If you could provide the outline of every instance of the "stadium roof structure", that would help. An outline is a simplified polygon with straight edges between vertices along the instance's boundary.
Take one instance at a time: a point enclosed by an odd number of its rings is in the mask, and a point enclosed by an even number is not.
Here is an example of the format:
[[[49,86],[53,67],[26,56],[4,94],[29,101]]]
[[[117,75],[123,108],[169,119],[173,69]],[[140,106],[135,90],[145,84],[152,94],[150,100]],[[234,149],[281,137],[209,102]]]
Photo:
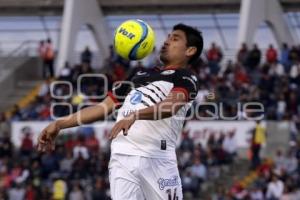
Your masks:
[[[125,0],[98,0],[99,3],[105,15],[116,14],[170,14],[193,13],[206,13],[219,12],[223,13],[230,12],[239,12],[241,0],[162,0]],[[4,16],[11,15],[42,15],[46,16],[57,15],[62,15],[63,9],[64,0],[0,0],[0,15]],[[284,11],[300,11],[300,0],[280,0]]]

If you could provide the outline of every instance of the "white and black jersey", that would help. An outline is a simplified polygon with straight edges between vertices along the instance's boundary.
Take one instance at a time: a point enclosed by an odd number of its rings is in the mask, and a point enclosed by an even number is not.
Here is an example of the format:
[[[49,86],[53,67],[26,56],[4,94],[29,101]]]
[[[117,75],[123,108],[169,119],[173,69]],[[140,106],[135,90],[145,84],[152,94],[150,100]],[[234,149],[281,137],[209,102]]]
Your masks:
[[[117,121],[118,121],[135,111],[152,106],[164,100],[168,95],[172,91],[178,90],[184,92],[186,99],[186,104],[179,109],[176,114],[168,118],[157,120],[137,120],[128,131],[128,135],[125,136],[121,133],[112,141],[111,148],[112,153],[120,154],[135,155],[156,158],[167,158],[176,159],[175,151],[177,139],[181,131],[187,111],[190,107],[198,91],[198,79],[193,73],[186,69],[167,69],[165,70],[139,71],[133,76],[130,81],[121,82],[114,87],[108,95],[112,97],[121,106],[118,112]]]

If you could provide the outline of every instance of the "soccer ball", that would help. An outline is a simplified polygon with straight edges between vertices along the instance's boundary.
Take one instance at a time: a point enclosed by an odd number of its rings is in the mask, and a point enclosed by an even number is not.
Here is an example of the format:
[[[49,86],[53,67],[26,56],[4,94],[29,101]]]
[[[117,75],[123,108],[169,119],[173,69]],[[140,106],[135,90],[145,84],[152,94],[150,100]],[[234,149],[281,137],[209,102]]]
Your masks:
[[[138,20],[128,20],[124,22],[115,30],[114,41],[114,48],[117,54],[124,58],[128,60],[138,60],[142,59],[148,55],[153,51],[155,41],[155,37],[154,32],[150,26],[145,22],[141,20],[137,19]]]

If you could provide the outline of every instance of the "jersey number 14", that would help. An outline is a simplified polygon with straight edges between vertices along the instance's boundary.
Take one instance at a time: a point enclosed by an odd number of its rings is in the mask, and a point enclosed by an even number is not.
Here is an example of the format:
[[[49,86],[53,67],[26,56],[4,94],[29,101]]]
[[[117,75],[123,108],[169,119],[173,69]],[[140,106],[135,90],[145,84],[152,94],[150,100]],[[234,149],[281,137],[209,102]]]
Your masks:
[[[178,200],[178,196],[176,196],[176,192],[177,188],[175,188],[174,191],[173,197],[172,194],[172,190],[171,189],[167,189],[166,192],[168,195],[168,200]]]

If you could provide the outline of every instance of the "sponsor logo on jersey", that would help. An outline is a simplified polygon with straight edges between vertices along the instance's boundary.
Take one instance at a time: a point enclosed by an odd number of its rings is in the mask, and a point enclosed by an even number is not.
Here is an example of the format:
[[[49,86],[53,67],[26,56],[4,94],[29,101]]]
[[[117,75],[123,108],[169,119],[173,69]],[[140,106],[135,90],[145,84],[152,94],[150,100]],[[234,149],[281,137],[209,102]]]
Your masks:
[[[176,71],[174,70],[168,70],[164,71],[160,74],[165,75],[169,75],[174,73]]]
[[[139,71],[135,74],[138,75],[146,75],[148,73],[146,72]]]
[[[159,186],[160,190],[162,190],[166,187],[171,186],[175,186],[179,185],[179,177],[177,176],[175,176],[169,179],[159,178],[158,181]]]
[[[135,105],[141,102],[142,100],[142,93],[138,91],[134,93],[130,99],[131,104]]]

